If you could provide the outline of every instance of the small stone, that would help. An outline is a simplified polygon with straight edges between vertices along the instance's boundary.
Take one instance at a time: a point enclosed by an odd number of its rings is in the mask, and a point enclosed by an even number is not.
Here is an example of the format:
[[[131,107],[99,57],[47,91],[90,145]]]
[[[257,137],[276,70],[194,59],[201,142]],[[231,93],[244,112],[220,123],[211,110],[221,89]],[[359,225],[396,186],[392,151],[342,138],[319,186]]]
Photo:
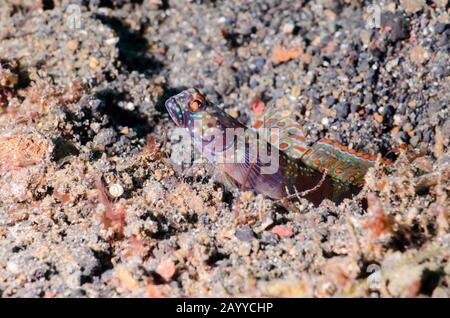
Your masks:
[[[435,140],[434,153],[437,158],[438,158],[443,155],[444,143],[442,132],[440,128],[441,127],[436,127],[435,130]]]
[[[407,133],[412,131],[413,129],[413,128],[412,124],[408,122],[409,123],[406,123],[403,127],[403,131],[407,132]]]
[[[420,136],[418,135],[413,136],[410,140],[410,144],[414,147],[416,147],[418,145],[420,138]]]
[[[293,97],[297,97],[300,96],[302,91],[300,86],[294,86],[291,90],[291,94]]]
[[[93,141],[95,145],[100,146],[107,146],[113,143],[116,133],[113,128],[107,128],[100,130],[100,132],[94,137]]]
[[[336,17],[336,12],[335,14],[332,10],[326,9],[325,11],[324,9],[324,14],[328,19],[329,20],[334,20]]]
[[[439,34],[443,33],[444,31],[448,29],[450,25],[448,24],[443,23],[439,23],[434,26],[434,31]]]
[[[371,40],[372,34],[371,30],[362,30],[360,33],[360,38],[363,44],[367,46],[369,45]]]
[[[21,268],[17,263],[13,261],[9,261],[6,265],[7,270],[13,274],[17,274],[20,273],[21,269]]]
[[[150,204],[154,204],[156,202],[161,199],[164,199],[164,192],[162,187],[160,183],[158,182],[149,182],[144,188],[143,190],[145,201]]]
[[[79,46],[79,42],[74,40],[72,40],[67,43],[67,47],[68,49],[73,51],[77,50]]]
[[[426,49],[419,45],[413,47],[410,52],[410,58],[413,62],[417,64],[421,64],[425,62],[425,61],[428,57],[428,53],[427,53]]]
[[[425,5],[425,0],[400,0],[400,5],[404,8],[407,13],[409,13],[413,14],[421,10],[422,10]]]
[[[65,278],[65,283],[67,284],[68,288],[75,289],[79,288],[80,287],[81,279],[81,274],[79,271],[75,271],[77,272],[71,274],[66,277]]]
[[[97,68],[100,64],[99,60],[94,57],[91,57],[89,61],[89,67],[94,70]]]
[[[123,187],[119,184],[112,184],[109,188],[109,192],[112,197],[116,198],[120,197],[123,193],[124,192]]]
[[[235,233],[236,238],[237,238],[242,241],[250,241],[254,239],[254,233],[252,229],[249,226],[245,226],[241,228],[236,230]]]
[[[335,104],[336,100],[337,99],[332,96],[331,96],[329,97],[328,97],[325,103],[325,105],[329,108]]]
[[[306,54],[303,55],[301,59],[301,60],[303,63],[308,65],[311,64],[313,58],[311,54],[306,53]]]
[[[252,247],[250,243],[246,242],[242,243],[244,244],[240,244],[238,249],[237,254],[240,256],[247,256],[251,253]]]
[[[408,107],[414,109],[415,109],[417,105],[417,101],[416,100],[412,100],[408,102]]]
[[[252,191],[245,191],[241,196],[242,201],[245,202],[251,202],[253,200],[254,196]]]
[[[382,122],[383,124],[384,117],[378,113],[374,113],[374,118],[377,122],[381,124]]]
[[[433,169],[432,159],[431,158],[427,156],[423,156],[418,158],[413,161],[412,165],[421,170],[425,172],[430,173]]]
[[[389,41],[395,42],[403,40],[409,38],[410,34],[408,26],[408,23],[406,19],[402,14],[398,13],[392,13],[388,11],[384,14],[382,14],[381,19],[381,24],[383,28],[390,30],[389,37]]]
[[[391,11],[389,12],[395,13],[396,7],[396,3],[392,2],[387,5],[387,10]]]
[[[155,272],[163,278],[166,282],[171,281],[171,280],[174,275],[176,271],[176,267],[173,261],[169,260],[163,260],[158,266],[155,271]]]
[[[284,225],[276,225],[271,231],[281,237],[292,237],[294,234],[293,230],[290,226]]]
[[[288,34],[292,33],[295,27],[295,25],[293,23],[289,22],[285,24],[282,27],[282,32]]]
[[[131,272],[124,267],[122,266],[116,266],[114,270],[114,274],[116,278],[117,278],[119,282],[121,287],[131,291],[137,290],[139,288],[139,284],[133,276]]]
[[[239,112],[235,109],[231,109],[229,112],[230,116],[234,118],[238,118],[239,116]]]
[[[278,244],[279,240],[279,238],[275,233],[267,231],[266,231],[262,233],[261,238],[261,243],[270,245],[274,245]]]
[[[262,69],[264,67],[266,60],[263,58],[260,57],[256,59],[255,66],[258,69]]]
[[[394,127],[391,131],[391,135],[394,137],[399,133],[400,129],[397,125],[396,127]]]
[[[129,127],[123,127],[120,132],[120,133],[124,135],[128,135],[130,132],[130,131]]]
[[[344,102],[341,102],[336,105],[336,113],[337,117],[341,119],[345,119],[348,115],[350,111],[350,106],[349,104]]]
[[[134,103],[130,102],[129,102],[125,104],[125,109],[131,111],[135,110],[135,107]]]
[[[115,45],[119,40],[119,38],[115,37],[113,37],[108,39],[104,42],[108,45]]]
[[[278,64],[289,61],[289,60],[297,58],[301,56],[304,52],[302,48],[300,47],[287,49],[280,46],[278,46],[274,48],[274,49],[272,57],[272,61],[274,64]]]

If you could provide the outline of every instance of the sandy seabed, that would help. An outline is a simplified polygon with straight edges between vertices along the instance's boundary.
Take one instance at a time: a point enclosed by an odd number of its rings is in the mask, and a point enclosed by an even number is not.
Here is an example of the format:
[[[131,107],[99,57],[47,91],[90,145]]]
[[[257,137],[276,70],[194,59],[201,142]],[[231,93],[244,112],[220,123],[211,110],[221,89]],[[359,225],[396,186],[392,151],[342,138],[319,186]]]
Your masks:
[[[449,135],[450,131],[449,5],[447,0],[377,1],[381,16],[373,20],[373,5],[367,1],[175,1],[169,0],[119,1],[25,1],[8,0],[0,2],[0,296],[5,297],[167,297],[234,296],[327,297],[331,296],[386,297],[450,297]],[[318,208],[301,198],[294,212],[257,193],[225,190],[220,181],[210,177],[207,166],[177,167],[170,159],[181,141],[164,107],[165,99],[187,87],[200,87],[211,99],[244,124],[250,124],[256,107],[274,102],[296,114],[311,144],[324,136],[373,155],[379,154],[395,163],[390,174],[380,164],[368,172],[364,189],[358,196],[337,206],[326,200]]]

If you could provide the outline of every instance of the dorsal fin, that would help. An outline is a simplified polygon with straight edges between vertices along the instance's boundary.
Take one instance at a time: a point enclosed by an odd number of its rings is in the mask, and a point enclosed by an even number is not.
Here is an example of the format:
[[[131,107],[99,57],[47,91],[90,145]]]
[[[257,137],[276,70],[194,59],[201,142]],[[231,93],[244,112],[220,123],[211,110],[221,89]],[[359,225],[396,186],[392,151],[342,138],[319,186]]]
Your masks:
[[[308,153],[301,159],[309,166],[322,171],[326,169],[328,174],[334,179],[346,183],[350,183],[362,186],[364,182],[364,177],[368,169],[376,163],[377,157],[366,154],[354,150],[335,142],[330,139],[321,139],[313,145]],[[391,161],[383,160],[384,163],[389,165]]]
[[[252,127],[262,135],[267,141],[287,154],[290,158],[300,158],[306,153],[309,148],[306,143],[305,137],[302,130],[304,128],[293,119],[293,114],[289,110],[279,109],[274,105],[272,105],[259,117],[255,121]],[[270,134],[270,129],[274,128],[277,128],[279,132],[278,138],[275,134]]]

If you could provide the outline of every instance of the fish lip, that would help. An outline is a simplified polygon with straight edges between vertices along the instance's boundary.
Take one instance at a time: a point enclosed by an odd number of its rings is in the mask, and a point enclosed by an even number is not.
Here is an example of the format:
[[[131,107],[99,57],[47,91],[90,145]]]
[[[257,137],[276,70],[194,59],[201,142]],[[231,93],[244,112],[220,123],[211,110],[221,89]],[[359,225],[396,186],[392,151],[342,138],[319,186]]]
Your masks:
[[[183,123],[178,116],[179,115],[176,110],[175,110],[177,106],[181,108],[177,101],[175,97],[171,97],[165,102],[165,106],[170,116],[177,126],[182,127],[183,127]]]

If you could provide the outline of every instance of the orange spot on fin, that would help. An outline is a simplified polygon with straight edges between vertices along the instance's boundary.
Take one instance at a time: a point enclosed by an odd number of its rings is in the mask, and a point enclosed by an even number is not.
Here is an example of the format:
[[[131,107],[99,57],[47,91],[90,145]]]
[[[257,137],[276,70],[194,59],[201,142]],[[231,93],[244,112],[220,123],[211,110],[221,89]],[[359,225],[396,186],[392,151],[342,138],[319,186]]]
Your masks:
[[[301,136],[295,135],[290,136],[295,139],[299,140],[303,142],[305,141],[305,138]]]
[[[294,148],[302,152],[306,152],[307,149],[303,147],[299,146],[294,146]]]
[[[263,125],[263,122],[259,120],[257,121],[256,122],[253,127],[258,129],[259,128]]]

